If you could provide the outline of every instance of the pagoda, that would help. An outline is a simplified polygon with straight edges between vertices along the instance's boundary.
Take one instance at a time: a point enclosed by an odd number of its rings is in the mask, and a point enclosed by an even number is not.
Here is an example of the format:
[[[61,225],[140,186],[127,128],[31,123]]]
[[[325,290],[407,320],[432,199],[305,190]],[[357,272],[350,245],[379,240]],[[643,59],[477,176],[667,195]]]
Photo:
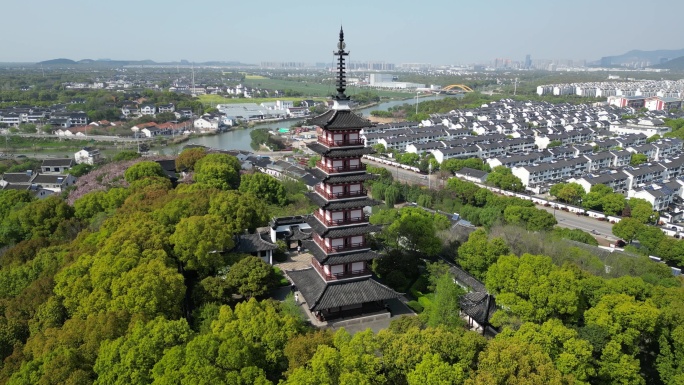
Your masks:
[[[320,319],[329,319],[337,317],[358,315],[384,309],[384,300],[400,297],[399,294],[374,279],[369,264],[380,255],[372,251],[366,240],[366,234],[381,230],[369,223],[369,217],[364,211],[365,207],[380,204],[368,197],[363,182],[373,179],[375,175],[367,174],[365,165],[361,161],[362,155],[374,153],[372,148],[365,147],[359,132],[364,128],[371,127],[372,123],[351,111],[349,98],[345,93],[346,86],[345,57],[350,53],[345,50],[344,34],[341,28],[339,35],[338,50],[333,54],[338,56],[336,90],[333,107],[326,112],[311,119],[309,123],[320,128],[317,141],[307,144],[308,148],[320,155],[321,159],[310,172],[321,181],[308,196],[320,208],[305,219],[312,230],[311,240],[301,242],[312,254],[311,267],[287,272],[289,276],[297,287],[310,311]]]

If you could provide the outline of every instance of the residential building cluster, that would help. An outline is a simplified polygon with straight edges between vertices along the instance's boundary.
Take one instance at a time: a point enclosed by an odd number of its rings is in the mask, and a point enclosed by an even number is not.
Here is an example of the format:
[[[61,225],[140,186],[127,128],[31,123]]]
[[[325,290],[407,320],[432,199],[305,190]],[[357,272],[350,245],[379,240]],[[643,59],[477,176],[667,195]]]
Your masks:
[[[68,104],[56,104],[49,107],[37,107],[23,106],[0,109],[0,123],[8,127],[16,127],[22,124],[49,124],[56,127],[70,127],[78,125],[84,125],[88,123],[88,115],[83,111],[75,111],[67,109]]]
[[[554,104],[543,102],[518,102],[511,100],[501,100],[473,109],[451,111],[447,114],[433,115],[426,121],[382,124],[362,129],[361,136],[367,146],[382,144],[388,150],[420,154],[431,153],[439,163],[455,158],[482,158],[490,167],[503,166],[510,168],[528,190],[537,193],[547,192],[552,185],[560,182],[577,181],[588,191],[595,184],[605,184],[626,195],[644,198],[659,210],[666,210],[684,196],[684,176],[682,169],[684,162],[684,141],[674,138],[663,138],[647,143],[647,138],[669,132],[670,128],[664,125],[664,119],[679,116],[666,111],[652,111],[641,114],[640,118],[624,119],[620,117],[636,114],[636,110],[630,107]],[[648,163],[633,167],[629,165],[633,154],[644,154]]]
[[[645,80],[641,81],[620,81],[573,83],[542,85],[537,87],[537,94],[541,96],[546,95],[575,95],[585,97],[606,98],[608,103],[620,107],[646,108],[650,110],[666,110],[682,108],[682,100],[684,96],[684,80],[662,80],[658,81]]]

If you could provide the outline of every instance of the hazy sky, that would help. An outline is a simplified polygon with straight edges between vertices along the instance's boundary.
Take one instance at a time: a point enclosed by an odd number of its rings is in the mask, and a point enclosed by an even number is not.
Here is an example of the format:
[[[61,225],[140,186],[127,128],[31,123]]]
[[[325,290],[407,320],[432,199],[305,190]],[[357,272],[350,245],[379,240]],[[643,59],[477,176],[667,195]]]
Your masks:
[[[464,64],[501,58],[523,61],[526,54],[531,54],[533,59],[597,59],[602,56],[621,54],[632,49],[684,49],[684,25],[681,21],[684,5],[683,0],[664,0],[649,3],[642,0],[609,1],[605,0],[438,0],[380,0],[312,1],[230,0],[181,1],[173,0],[2,0],[0,31],[0,62],[33,62],[57,58],[84,59],[106,58],[136,60],[175,61],[184,59],[196,62],[215,60],[253,63],[275,61],[331,62],[340,24],[345,28],[347,45],[353,61],[420,62],[439,64]]]

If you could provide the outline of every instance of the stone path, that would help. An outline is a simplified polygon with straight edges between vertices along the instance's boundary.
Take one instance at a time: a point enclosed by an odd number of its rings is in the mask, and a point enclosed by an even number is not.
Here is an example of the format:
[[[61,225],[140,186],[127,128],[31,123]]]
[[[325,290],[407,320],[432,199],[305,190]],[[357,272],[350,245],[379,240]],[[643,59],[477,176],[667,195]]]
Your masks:
[[[305,252],[299,254],[295,251],[296,252],[290,252],[285,262],[277,263],[275,265],[284,271],[305,269],[311,266],[310,261],[311,263],[312,254]]]

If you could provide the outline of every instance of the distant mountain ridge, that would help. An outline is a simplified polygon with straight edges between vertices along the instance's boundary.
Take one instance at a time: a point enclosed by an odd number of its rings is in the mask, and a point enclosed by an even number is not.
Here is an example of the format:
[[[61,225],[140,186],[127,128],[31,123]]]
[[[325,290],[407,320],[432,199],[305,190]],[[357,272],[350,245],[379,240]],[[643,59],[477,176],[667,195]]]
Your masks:
[[[90,59],[84,59],[77,61],[64,58],[58,58],[35,63],[36,65],[51,66],[62,66],[66,65],[73,66],[106,66],[111,67],[143,65],[170,65],[168,66],[182,65],[186,66],[192,64],[186,60],[175,62],[156,62],[152,60],[120,60],[100,59],[96,60]],[[227,66],[249,66],[250,64],[242,63],[238,61],[208,61],[210,62],[193,63],[196,65]]]
[[[675,71],[684,71],[684,56],[682,56],[668,61],[664,63],[652,66],[654,68],[667,69]]]
[[[634,63],[648,63],[652,66],[661,64],[661,61],[666,60],[671,60],[679,57],[684,56],[684,49],[680,49],[678,50],[654,50],[650,51],[638,50],[632,50],[621,55],[609,56],[603,57],[595,64],[606,65],[624,65]]]

